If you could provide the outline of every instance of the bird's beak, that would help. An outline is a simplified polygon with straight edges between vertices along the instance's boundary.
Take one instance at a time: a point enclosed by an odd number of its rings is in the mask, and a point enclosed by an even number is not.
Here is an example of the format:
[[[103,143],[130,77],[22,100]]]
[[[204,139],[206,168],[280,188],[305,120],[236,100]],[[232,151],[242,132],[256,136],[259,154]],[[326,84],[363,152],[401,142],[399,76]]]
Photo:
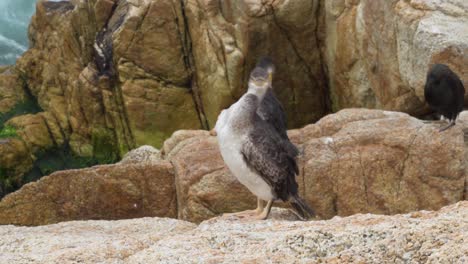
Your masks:
[[[271,85],[273,77],[273,72],[272,71],[268,73],[268,80]]]

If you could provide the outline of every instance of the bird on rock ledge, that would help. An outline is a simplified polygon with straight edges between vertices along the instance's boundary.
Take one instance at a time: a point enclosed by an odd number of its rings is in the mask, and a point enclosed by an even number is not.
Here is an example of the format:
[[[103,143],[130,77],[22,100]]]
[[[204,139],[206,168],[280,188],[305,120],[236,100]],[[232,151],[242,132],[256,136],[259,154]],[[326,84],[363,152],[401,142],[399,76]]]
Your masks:
[[[437,111],[443,117],[449,120],[449,124],[439,129],[440,133],[455,125],[456,119],[461,111],[463,111],[465,89],[460,79],[447,65],[441,64],[434,64],[428,72],[424,92],[425,98],[430,107]]]
[[[258,110],[265,98],[271,86],[271,78],[269,64],[259,63],[251,73],[248,85],[248,91],[235,103],[229,108],[222,111],[218,118],[215,128],[222,157],[230,170],[241,183],[257,196],[258,202],[257,209],[240,212],[234,214],[240,217],[252,217],[256,219],[267,219],[274,201],[279,200],[288,201],[301,218],[306,219],[313,217],[315,213],[298,194],[298,185],[295,178],[298,173],[298,168],[296,160],[297,148],[273,125],[265,120],[259,115]],[[267,201],[266,208],[262,201]],[[273,111],[279,111],[276,107]]]

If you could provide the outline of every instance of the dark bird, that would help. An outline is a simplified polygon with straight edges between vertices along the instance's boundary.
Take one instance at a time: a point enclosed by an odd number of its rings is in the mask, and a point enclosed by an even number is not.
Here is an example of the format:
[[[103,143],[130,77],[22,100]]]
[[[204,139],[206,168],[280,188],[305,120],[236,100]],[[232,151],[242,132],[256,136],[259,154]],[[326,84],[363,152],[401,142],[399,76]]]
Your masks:
[[[429,106],[435,110],[445,118],[449,120],[449,124],[439,130],[441,132],[455,125],[456,118],[463,109],[465,89],[460,79],[447,65],[441,64],[434,64],[428,72],[424,90],[425,100],[428,102]]]
[[[239,181],[258,197],[257,209],[235,214],[240,216],[251,215],[257,219],[266,219],[270,212],[273,202],[277,200],[288,201],[299,215],[305,219],[314,216],[313,210],[299,197],[297,183],[295,177],[298,173],[298,167],[296,161],[296,154],[290,150],[292,143],[281,135],[274,126],[260,117],[258,111],[270,87],[270,79],[268,70],[260,65],[251,72],[248,91],[235,103],[229,108],[221,112],[215,127],[222,156],[226,164]],[[263,208],[263,201],[268,201],[267,206]]]

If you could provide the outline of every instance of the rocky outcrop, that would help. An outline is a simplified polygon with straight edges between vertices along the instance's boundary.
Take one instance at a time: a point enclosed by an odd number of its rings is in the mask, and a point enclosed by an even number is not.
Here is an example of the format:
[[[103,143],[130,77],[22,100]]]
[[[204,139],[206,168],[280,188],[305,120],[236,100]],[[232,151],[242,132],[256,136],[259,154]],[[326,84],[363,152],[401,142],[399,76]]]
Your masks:
[[[358,215],[344,218],[336,217],[327,221],[314,221],[306,222],[285,220],[282,210],[273,209],[274,219],[262,221],[244,221],[234,218],[219,217],[202,223],[198,226],[184,221],[154,218],[114,221],[93,221],[71,222],[39,227],[24,227],[4,226],[0,227],[0,249],[2,260],[8,263],[39,262],[53,263],[57,262],[64,263],[198,263],[262,263],[267,259],[274,263],[312,262],[316,263],[463,263],[467,262],[468,248],[466,241],[468,226],[468,202],[461,202],[435,212],[423,211],[394,216]]]
[[[21,83],[18,76],[11,67],[0,67],[0,123],[3,123],[7,117],[2,116],[14,108],[14,106],[23,100],[25,96],[21,86]]]
[[[432,1],[416,0],[411,1],[395,0],[360,0],[356,1],[335,0],[331,1],[323,1],[321,24],[320,25],[323,54],[328,73],[330,91],[334,110],[350,107],[382,108],[401,111],[413,114],[425,113],[423,89],[428,69],[432,63],[446,63],[461,77],[468,88],[468,72],[466,68],[468,61],[468,33],[466,29],[468,24],[468,5],[466,1],[460,0],[443,1],[439,0]]]
[[[21,190],[5,197],[0,204],[0,223],[22,225],[40,225],[80,219],[125,219],[151,216],[170,217],[175,218],[177,214],[177,209],[173,167],[170,162],[161,160],[154,156],[154,151],[147,151],[143,150],[130,152],[120,164],[96,166],[88,169],[62,171],[43,178],[36,182],[25,185]],[[142,152],[147,153],[143,157]]]
[[[359,213],[396,214],[425,209],[437,210],[443,206],[463,200],[466,186],[466,158],[463,122],[443,133],[438,132],[439,123],[426,123],[403,113],[361,109],[348,109],[325,117],[318,122],[300,129],[289,131],[289,135],[301,151],[298,180],[300,193],[315,210],[319,218],[327,219],[336,215],[345,216]],[[0,201],[0,224],[36,225],[68,220],[89,219],[114,219],[147,216],[167,216],[195,222],[200,222],[226,212],[238,211],[253,208],[256,204],[256,198],[238,182],[225,165],[219,152],[217,140],[206,131],[177,131],[165,144],[161,153],[148,145],[130,152],[119,164],[56,173],[28,185]]]
[[[244,92],[249,72],[260,55],[274,54],[278,65],[277,92],[286,107],[292,126],[299,126],[319,119],[327,110],[326,85],[320,62],[320,56],[315,30],[317,23],[318,1],[303,1],[291,3],[273,3],[262,5],[245,1],[200,2],[196,1],[91,0],[86,2],[78,1],[53,3],[48,1],[40,1],[30,27],[31,47],[15,65],[31,92],[37,98],[42,108],[56,118],[61,127],[72,150],[80,156],[92,156],[101,151],[112,153],[112,157],[119,157],[138,145],[149,144],[158,147],[175,131],[184,128],[196,129],[213,127],[218,113],[231,104]],[[104,151],[95,143],[103,138],[111,143]]]

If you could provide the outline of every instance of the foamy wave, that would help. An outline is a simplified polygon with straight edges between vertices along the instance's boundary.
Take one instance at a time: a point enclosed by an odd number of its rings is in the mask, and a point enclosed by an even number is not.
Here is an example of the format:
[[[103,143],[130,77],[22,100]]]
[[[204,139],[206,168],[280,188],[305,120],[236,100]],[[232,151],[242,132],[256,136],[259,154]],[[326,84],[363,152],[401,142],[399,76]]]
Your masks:
[[[17,54],[12,53],[8,53],[6,54],[0,55],[0,63],[3,60],[9,60],[7,61],[15,60],[20,56]]]
[[[19,43],[14,40],[7,38],[4,36],[0,34],[0,43],[1,43],[11,48],[13,48],[21,52],[25,52],[27,49],[27,47]]]

